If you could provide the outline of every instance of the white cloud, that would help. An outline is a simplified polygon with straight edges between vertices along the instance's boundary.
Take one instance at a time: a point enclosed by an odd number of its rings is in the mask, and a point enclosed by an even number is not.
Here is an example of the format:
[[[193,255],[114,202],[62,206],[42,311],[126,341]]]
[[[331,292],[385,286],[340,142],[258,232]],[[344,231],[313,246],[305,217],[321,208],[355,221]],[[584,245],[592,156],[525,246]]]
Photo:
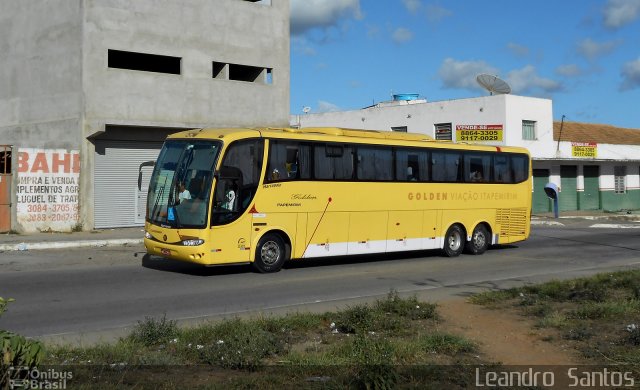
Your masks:
[[[619,28],[636,20],[640,15],[640,0],[609,0],[604,9],[603,15],[604,19],[604,26],[615,29]]]
[[[453,12],[441,6],[434,4],[429,4],[426,10],[428,22],[435,23],[440,21],[446,17],[451,16]]]
[[[363,18],[360,6],[360,0],[291,0],[290,29],[292,35],[300,35],[314,28],[327,28],[337,26],[341,20],[351,18],[359,20]]]
[[[413,33],[409,30],[405,28],[401,27],[395,30],[392,34],[392,38],[395,43],[401,44],[405,43],[409,41],[413,38]]]
[[[376,25],[368,25],[367,28],[367,36],[370,38],[375,38],[380,35],[381,29]]]
[[[319,113],[330,112],[335,112],[340,111],[340,107],[332,103],[325,101],[318,101],[318,108],[317,112]]]
[[[521,58],[526,57],[529,55],[530,51],[528,47],[514,43],[508,43],[507,45],[507,49],[514,55]]]
[[[293,37],[291,43],[293,48],[296,53],[299,53],[305,56],[313,56],[317,55],[317,51],[312,47],[308,40],[301,36],[297,37]]]
[[[616,47],[620,45],[621,41],[609,41],[600,43],[595,41],[590,38],[582,40],[578,45],[577,50],[579,54],[588,59],[593,60],[597,58],[608,54],[612,52]]]
[[[640,58],[636,59],[638,60],[628,62],[624,64],[621,73],[623,80],[619,90],[623,91],[640,88]]]
[[[439,70],[438,74],[445,88],[455,88],[473,90],[478,90],[483,89],[476,83],[476,76],[481,73],[497,74],[498,70],[483,61],[458,61],[451,58],[447,58],[443,62]]]
[[[422,4],[421,0],[402,0],[403,3],[405,7],[410,13],[415,14],[422,8]]]
[[[557,67],[556,69],[556,73],[562,76],[569,77],[573,77],[578,76],[582,74],[582,71],[578,65],[574,64],[568,64],[566,65],[562,65]]]
[[[517,94],[520,93],[534,94],[538,92],[541,92],[546,94],[554,92],[561,91],[563,88],[562,84],[554,80],[544,78],[538,75],[535,67],[531,65],[528,65],[521,69],[513,70],[507,74],[506,80],[510,85],[513,92]]]

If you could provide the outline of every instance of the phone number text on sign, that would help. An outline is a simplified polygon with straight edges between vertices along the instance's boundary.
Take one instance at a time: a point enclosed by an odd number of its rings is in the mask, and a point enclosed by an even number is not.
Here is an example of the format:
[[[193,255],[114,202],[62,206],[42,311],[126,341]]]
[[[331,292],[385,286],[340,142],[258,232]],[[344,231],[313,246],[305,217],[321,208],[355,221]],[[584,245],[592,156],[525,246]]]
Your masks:
[[[76,227],[79,221],[79,187],[80,157],[78,151],[59,149],[41,149],[19,148],[18,153],[18,173],[16,182],[17,218],[24,231],[44,231],[48,230],[61,231],[69,231]]]
[[[503,142],[503,125],[456,125],[456,141],[465,142]]]

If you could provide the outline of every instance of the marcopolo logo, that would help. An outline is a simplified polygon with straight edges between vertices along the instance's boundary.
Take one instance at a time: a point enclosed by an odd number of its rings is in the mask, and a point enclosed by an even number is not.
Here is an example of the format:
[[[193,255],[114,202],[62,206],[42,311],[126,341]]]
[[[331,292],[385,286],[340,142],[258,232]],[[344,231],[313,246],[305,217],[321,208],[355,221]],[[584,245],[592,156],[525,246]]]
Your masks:
[[[70,381],[73,377],[72,371],[62,371],[51,368],[40,370],[36,368],[23,367],[19,366],[17,367],[9,367],[8,373],[9,381],[9,389],[14,390],[28,389],[57,390],[66,389]]]

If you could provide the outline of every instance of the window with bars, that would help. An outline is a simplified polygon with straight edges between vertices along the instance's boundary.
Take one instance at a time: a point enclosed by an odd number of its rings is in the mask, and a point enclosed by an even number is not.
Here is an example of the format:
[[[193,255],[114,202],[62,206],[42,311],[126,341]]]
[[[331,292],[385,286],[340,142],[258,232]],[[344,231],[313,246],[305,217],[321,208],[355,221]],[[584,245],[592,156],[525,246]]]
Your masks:
[[[626,193],[626,166],[614,166],[614,192],[620,194]]]
[[[536,121],[524,120],[522,122],[522,136],[523,140],[536,140]]]
[[[435,124],[435,136],[436,140],[452,140],[452,124],[450,123],[438,123],[440,124]]]
[[[11,165],[12,155],[11,157],[12,151],[11,146],[0,145],[0,175],[5,174],[12,174],[12,169]]]

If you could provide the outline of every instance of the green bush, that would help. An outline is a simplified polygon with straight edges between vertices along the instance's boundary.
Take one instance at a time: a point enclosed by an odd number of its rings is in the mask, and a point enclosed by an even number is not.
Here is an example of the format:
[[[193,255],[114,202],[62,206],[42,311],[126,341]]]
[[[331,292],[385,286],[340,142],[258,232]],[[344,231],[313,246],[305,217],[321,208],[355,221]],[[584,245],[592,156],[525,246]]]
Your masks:
[[[459,353],[466,352],[474,352],[477,348],[475,344],[461,337],[443,333],[435,333],[420,337],[418,341],[421,348],[427,351],[453,356]]]
[[[379,313],[371,309],[368,305],[364,304],[365,305],[358,305],[350,307],[339,313],[336,323],[336,328],[343,333],[360,333],[377,330],[375,326],[379,324],[380,317]]]
[[[393,346],[389,341],[369,335],[359,334],[346,346],[343,351],[354,365],[352,376],[354,385],[359,388],[370,389],[393,389],[399,378],[397,371],[393,364],[394,352]]]
[[[206,363],[227,368],[242,369],[255,369],[261,366],[264,358],[281,352],[283,347],[278,337],[272,333],[265,330],[255,322],[248,322],[237,319],[225,321],[213,327],[212,332],[217,340],[210,345],[201,345],[201,359]]]
[[[409,298],[404,299],[400,298],[396,290],[391,290],[388,294],[385,299],[376,301],[375,308],[376,309],[385,313],[389,313],[414,320],[421,319],[434,319],[437,317],[436,310],[437,305],[429,303],[419,302],[415,295]]]
[[[176,337],[179,333],[176,321],[167,319],[165,314],[160,320],[150,317],[145,317],[145,321],[138,321],[133,331],[129,337],[131,341],[148,346],[152,346],[165,343]]]
[[[612,301],[599,303],[591,302],[584,304],[571,312],[571,317],[578,319],[592,319],[613,318],[618,317],[623,315],[636,314],[640,311],[640,301],[634,300],[628,301]]]
[[[45,354],[42,343],[32,340],[28,340],[24,337],[8,331],[0,330],[0,388],[3,388],[10,379],[9,374],[9,367],[15,367],[19,366],[32,368],[40,364]],[[13,302],[13,299],[5,299],[0,296],[0,316],[6,311],[9,303]]]

